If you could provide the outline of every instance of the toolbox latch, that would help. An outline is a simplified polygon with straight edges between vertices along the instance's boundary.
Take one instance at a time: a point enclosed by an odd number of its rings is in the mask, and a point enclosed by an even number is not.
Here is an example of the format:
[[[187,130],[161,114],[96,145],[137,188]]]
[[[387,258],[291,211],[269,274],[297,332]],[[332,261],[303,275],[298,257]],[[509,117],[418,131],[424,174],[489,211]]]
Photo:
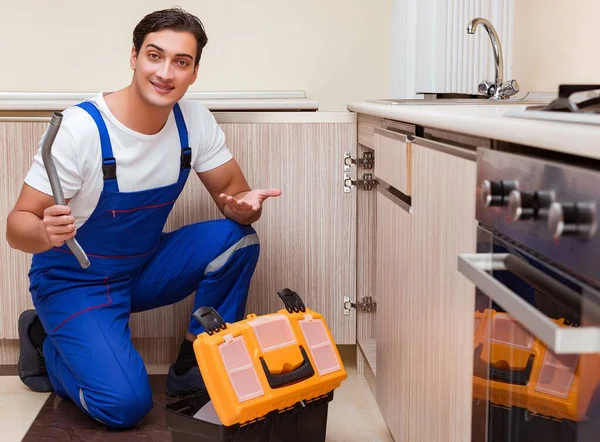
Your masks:
[[[225,321],[221,317],[214,308],[210,307],[200,307],[192,314],[198,321],[208,334],[211,335],[227,328]]]
[[[305,306],[302,300],[299,295],[295,292],[287,288],[286,288],[279,291],[278,292],[279,297],[281,298],[288,312],[291,313],[305,312],[306,310]]]

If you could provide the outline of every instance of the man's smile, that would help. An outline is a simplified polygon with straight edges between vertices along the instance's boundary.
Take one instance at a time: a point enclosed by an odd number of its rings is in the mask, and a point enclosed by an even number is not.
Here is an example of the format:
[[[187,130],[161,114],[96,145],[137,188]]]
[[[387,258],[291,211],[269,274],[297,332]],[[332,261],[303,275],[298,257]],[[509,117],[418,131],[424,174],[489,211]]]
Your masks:
[[[170,85],[164,84],[158,82],[150,81],[150,82],[155,88],[158,92],[163,93],[167,93],[176,88]]]

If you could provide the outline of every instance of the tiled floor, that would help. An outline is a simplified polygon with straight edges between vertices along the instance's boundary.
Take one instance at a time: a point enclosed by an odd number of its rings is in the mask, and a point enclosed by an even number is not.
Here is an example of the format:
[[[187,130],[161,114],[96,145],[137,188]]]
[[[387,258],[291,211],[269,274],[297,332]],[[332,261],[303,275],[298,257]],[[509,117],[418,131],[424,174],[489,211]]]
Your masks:
[[[335,392],[333,401],[329,404],[327,437],[327,441],[338,442],[387,442],[392,440],[378,409],[364,376],[356,373],[354,359],[351,354],[344,358],[348,377]],[[41,440],[32,435],[41,428],[52,424],[53,414],[52,407],[56,407],[56,418],[58,421],[60,408],[55,401],[46,405],[47,413],[44,417],[50,422],[42,422],[30,427],[50,394],[33,393],[22,384],[17,376],[0,376],[0,439],[4,442],[21,441],[25,435],[29,433],[27,440]],[[65,440],[65,441],[110,440],[105,432],[101,438],[88,428],[82,432],[58,431],[52,435],[52,441]],[[165,374],[168,366],[149,366],[148,370],[150,374]],[[63,409],[73,414],[80,411],[63,403]],[[164,431],[164,441],[170,441],[170,436]],[[89,421],[81,420],[84,425],[89,426]],[[152,437],[153,441],[163,440]],[[75,422],[80,422],[75,417]]]

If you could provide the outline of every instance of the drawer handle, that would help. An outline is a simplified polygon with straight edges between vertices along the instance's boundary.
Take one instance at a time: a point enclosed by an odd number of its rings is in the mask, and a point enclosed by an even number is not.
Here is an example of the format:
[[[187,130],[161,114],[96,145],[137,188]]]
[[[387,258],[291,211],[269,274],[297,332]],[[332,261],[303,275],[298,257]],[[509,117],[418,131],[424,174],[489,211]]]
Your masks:
[[[374,129],[374,133],[381,136],[401,141],[406,143],[410,141],[409,136],[406,135],[406,134],[389,130],[382,128],[378,127]]]

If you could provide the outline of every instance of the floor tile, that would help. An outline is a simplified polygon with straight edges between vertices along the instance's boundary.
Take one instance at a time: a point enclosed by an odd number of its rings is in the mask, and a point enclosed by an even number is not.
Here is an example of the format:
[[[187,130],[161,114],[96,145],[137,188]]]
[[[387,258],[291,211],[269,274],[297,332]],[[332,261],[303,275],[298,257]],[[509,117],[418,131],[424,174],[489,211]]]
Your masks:
[[[33,392],[23,385],[18,376],[0,376],[0,430],[2,435],[0,440],[10,442],[19,442],[27,432],[42,406],[50,395],[49,393],[37,393]]]
[[[177,400],[164,395],[164,385],[169,365],[151,365],[147,367],[150,374],[154,392],[155,407],[136,429],[126,432],[112,431],[83,414],[72,402],[62,400],[54,395],[34,393],[27,389],[16,376],[0,376],[0,427],[2,431],[1,441],[48,442],[71,440],[90,442],[101,441],[123,441],[141,438],[155,442],[168,442],[172,440],[169,430],[166,426],[166,419],[163,405]],[[393,441],[382,418],[371,392],[363,375],[357,373],[352,355],[343,355],[348,377],[334,393],[333,401],[329,404],[328,415],[327,442],[384,442]]]

